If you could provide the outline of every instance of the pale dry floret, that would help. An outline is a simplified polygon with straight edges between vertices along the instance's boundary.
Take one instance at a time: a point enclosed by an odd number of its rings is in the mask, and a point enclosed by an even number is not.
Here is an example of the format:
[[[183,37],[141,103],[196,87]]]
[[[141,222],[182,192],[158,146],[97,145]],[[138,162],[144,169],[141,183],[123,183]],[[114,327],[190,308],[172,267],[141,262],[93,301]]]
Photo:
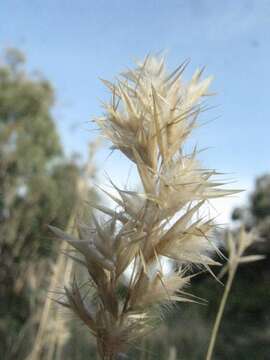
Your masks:
[[[196,149],[190,154],[184,154],[183,146],[196,124],[198,114],[204,109],[201,99],[206,96],[212,78],[201,80],[202,70],[196,71],[190,82],[185,84],[181,76],[187,64],[183,64],[170,74],[166,71],[163,58],[148,56],[134,69],[123,73],[115,83],[103,81],[112,94],[111,102],[104,104],[104,116],[95,120],[102,132],[113,144],[114,148],[119,150],[136,164],[143,188],[142,192],[123,190],[111,183],[114,189],[113,193],[103,190],[115,203],[114,210],[100,204],[91,204],[104,216],[103,220],[94,219],[92,226],[78,225],[78,238],[65,233],[58,229],[52,228],[56,235],[67,242],[80,253],[81,257],[71,256],[74,260],[85,266],[88,271],[94,293],[85,299],[75,281],[70,289],[66,289],[66,300],[59,302],[71,308],[90,329],[97,339],[99,353],[103,359],[113,359],[118,352],[126,351],[127,344],[148,332],[153,319],[152,306],[177,301],[191,301],[191,297],[182,291],[191,278],[184,269],[193,265],[209,269],[209,265],[219,264],[210,257],[215,247],[211,235],[214,224],[213,220],[201,214],[201,209],[209,199],[232,194],[233,191],[219,189],[222,184],[212,179],[217,175],[215,171],[201,168],[196,156]],[[160,260],[161,256],[179,262],[179,271],[164,274]]]

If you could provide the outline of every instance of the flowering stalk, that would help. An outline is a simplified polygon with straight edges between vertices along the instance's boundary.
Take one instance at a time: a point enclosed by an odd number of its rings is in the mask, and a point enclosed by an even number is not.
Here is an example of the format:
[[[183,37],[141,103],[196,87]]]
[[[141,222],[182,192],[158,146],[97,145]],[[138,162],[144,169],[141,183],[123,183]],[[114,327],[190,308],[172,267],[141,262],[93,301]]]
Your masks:
[[[57,301],[72,310],[84,323],[97,340],[98,351],[102,359],[114,359],[118,355],[127,351],[129,345],[149,332],[153,327],[153,322],[157,316],[157,306],[177,301],[192,301],[192,297],[183,290],[190,280],[188,272],[191,266],[203,267],[211,271],[209,266],[219,264],[209,256],[214,247],[210,236],[214,225],[212,220],[201,215],[201,209],[207,200],[233,193],[219,188],[222,184],[212,179],[217,175],[216,171],[201,168],[196,158],[197,153],[196,148],[189,154],[184,153],[183,145],[196,125],[196,120],[202,108],[201,98],[206,96],[211,79],[201,80],[202,70],[196,71],[190,82],[185,85],[181,77],[187,63],[182,64],[169,75],[166,71],[163,58],[148,56],[135,69],[126,72],[114,83],[103,81],[112,94],[111,103],[104,103],[105,115],[95,120],[102,132],[113,144],[115,149],[119,150],[136,165],[142,184],[143,191],[122,190],[112,183],[114,194],[103,190],[117,205],[113,209],[93,203],[94,208],[103,214],[103,219],[94,218],[94,226],[78,225],[79,239],[58,229],[51,227],[57,237],[68,242],[81,255],[71,257],[86,268],[89,274],[88,295],[74,278],[70,288],[65,287],[65,298]],[[177,271],[166,274],[163,270],[161,263],[163,257],[174,260],[180,264]],[[130,274],[126,277],[127,269]]]
[[[230,293],[234,278],[237,271],[239,265],[244,263],[248,263],[264,259],[266,257],[262,255],[243,255],[246,251],[257,239],[253,233],[249,233],[245,232],[244,228],[241,228],[235,240],[230,232],[227,235],[227,244],[229,255],[228,263],[222,270],[220,277],[225,275],[226,272],[228,272],[228,277],[217,314],[213,328],[206,356],[206,360],[211,360],[213,355],[216,341],[218,333],[224,312],[228,297]]]

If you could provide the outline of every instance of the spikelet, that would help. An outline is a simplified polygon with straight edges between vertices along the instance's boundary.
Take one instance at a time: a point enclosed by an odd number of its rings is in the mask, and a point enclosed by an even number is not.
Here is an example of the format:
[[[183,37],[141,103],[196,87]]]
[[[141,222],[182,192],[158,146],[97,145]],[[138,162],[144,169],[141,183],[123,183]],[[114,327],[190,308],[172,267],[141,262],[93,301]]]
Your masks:
[[[200,215],[200,210],[207,200],[231,194],[235,192],[219,189],[222,184],[213,179],[216,175],[215,171],[201,168],[196,158],[197,153],[196,149],[190,154],[184,154],[183,145],[195,127],[198,115],[203,108],[201,102],[202,97],[206,96],[212,78],[201,80],[202,70],[196,71],[190,82],[184,85],[182,74],[187,64],[183,63],[171,75],[166,72],[163,58],[148,56],[135,69],[123,73],[115,83],[103,81],[112,94],[111,102],[104,104],[105,115],[95,120],[102,132],[113,144],[114,148],[119,150],[136,164],[143,187],[143,192],[122,190],[112,183],[114,195],[103,190],[115,203],[116,209],[111,209],[97,204],[92,206],[105,216],[103,220],[94,218],[94,226],[78,225],[78,239],[51,226],[57,237],[68,242],[81,255],[71,257],[87,268],[93,293],[90,297],[85,296],[75,280],[70,287],[65,289],[65,300],[60,300],[61,304],[71,309],[88,327],[93,335],[97,337],[98,350],[102,359],[114,359],[116,355],[127,350],[128,345],[149,331],[154,316],[151,310],[154,305],[178,301],[192,301],[190,297],[182,290],[191,279],[185,269],[195,265],[209,269],[209,265],[219,264],[211,258],[212,245],[211,234],[214,225],[213,220]],[[165,275],[160,262],[161,256],[180,262],[180,271]],[[129,269],[126,281],[124,274]]]

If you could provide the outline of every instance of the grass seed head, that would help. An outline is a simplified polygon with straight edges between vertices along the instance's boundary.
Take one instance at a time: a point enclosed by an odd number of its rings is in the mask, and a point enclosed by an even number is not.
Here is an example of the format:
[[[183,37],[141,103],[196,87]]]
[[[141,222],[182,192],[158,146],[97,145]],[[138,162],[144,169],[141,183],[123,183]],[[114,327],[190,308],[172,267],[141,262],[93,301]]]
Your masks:
[[[160,261],[161,256],[178,261],[182,269],[188,268],[195,264],[209,269],[209,265],[217,265],[210,255],[212,247],[211,231],[214,226],[213,221],[200,214],[202,206],[210,199],[230,194],[234,191],[221,190],[214,171],[201,168],[197,158],[197,149],[186,155],[183,146],[196,126],[199,113],[204,109],[202,99],[207,96],[211,78],[202,79],[202,70],[197,70],[191,80],[185,84],[182,78],[183,72],[187,64],[184,63],[171,73],[166,72],[164,57],[148,56],[132,70],[122,73],[116,82],[103,81],[111,93],[111,101],[104,104],[104,115],[96,120],[104,136],[131,161],[136,164],[143,187],[143,192],[122,190],[112,183],[114,194],[103,191],[117,204],[114,210],[98,204],[92,206],[100,213],[104,214],[104,220],[94,219],[92,226],[78,225],[78,238],[51,227],[59,238],[66,241],[81,254],[80,263],[87,268],[95,294],[88,297],[83,295],[79,285],[75,280],[70,290],[66,288],[66,303],[90,329],[97,338],[99,353],[103,359],[108,358],[112,359],[114,354],[124,351],[128,345],[149,331],[153,318],[152,308],[157,305],[178,301],[192,301],[189,296],[181,291],[191,279],[184,270],[169,274],[164,274]],[[125,282],[121,281],[128,269],[129,275]]]

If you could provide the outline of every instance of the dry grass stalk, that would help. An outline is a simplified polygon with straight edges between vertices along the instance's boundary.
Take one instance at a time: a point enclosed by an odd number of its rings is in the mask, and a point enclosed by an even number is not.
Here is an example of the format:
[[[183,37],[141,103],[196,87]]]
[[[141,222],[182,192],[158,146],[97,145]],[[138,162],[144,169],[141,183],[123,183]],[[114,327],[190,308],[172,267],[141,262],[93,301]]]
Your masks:
[[[28,357],[29,360],[36,360],[40,359],[41,353],[45,346],[46,347],[51,343],[48,339],[49,334],[48,330],[50,327],[50,322],[52,319],[51,312],[53,301],[48,297],[45,302],[44,306],[41,313],[38,330],[35,339],[33,347]],[[53,274],[51,278],[48,290],[50,292],[54,291],[57,285],[61,282],[61,277],[64,270],[65,272],[66,260],[64,256],[63,257],[62,251],[67,251],[68,244],[61,244],[60,250],[61,252],[59,255],[55,265]],[[52,343],[51,346],[52,349]]]
[[[54,313],[56,309],[52,306],[54,303],[50,296],[46,300],[40,315],[38,331],[35,338],[33,347],[28,357],[29,360],[39,360],[42,352],[46,348],[44,358],[49,360],[53,359],[55,354],[56,360],[61,358],[62,350],[65,340],[68,336],[68,329],[64,326],[63,319],[60,319],[58,312]],[[89,191],[89,186],[88,181],[94,176],[95,170],[93,158],[100,144],[100,138],[97,138],[97,140],[89,145],[89,155],[88,162],[82,173],[82,177],[78,179],[77,186],[77,191],[78,197],[71,214],[67,227],[67,232],[73,232],[75,227],[75,219]],[[49,294],[53,293],[56,287],[60,284],[69,282],[72,271],[72,263],[71,259],[66,257],[65,253],[69,250],[70,246],[67,242],[62,242],[59,248],[59,254],[54,265],[54,270],[49,283],[48,290]]]
[[[186,84],[181,80],[186,62],[169,75],[166,71],[163,58],[148,56],[135,69],[126,72],[114,83],[103,81],[112,94],[111,103],[104,103],[105,115],[95,120],[104,135],[125,155],[137,166],[143,188],[141,192],[122,190],[112,183],[114,194],[103,190],[116,204],[115,209],[93,204],[95,208],[103,214],[103,219],[94,218],[94,226],[78,225],[78,238],[52,227],[57,237],[69,243],[80,254],[71,257],[86,268],[89,274],[89,282],[85,287],[78,284],[75,277],[70,287],[65,287],[64,297],[57,301],[71,310],[80,318],[97,340],[98,351],[102,359],[113,359],[127,351],[128,345],[145,335],[153,326],[157,305],[169,304],[177,301],[194,301],[183,289],[189,282],[191,276],[186,272],[194,265],[210,270],[209,266],[219,264],[210,257],[214,247],[211,238],[211,231],[214,226],[213,220],[201,215],[201,207],[210,199],[224,196],[235,192],[219,188],[222,184],[215,179],[217,172],[201,168],[196,158],[197,152],[196,148],[189,154],[184,154],[183,145],[196,125],[197,116],[204,108],[200,100],[206,96],[211,79],[201,80],[202,70],[196,71],[190,82]],[[170,274],[164,274],[160,260],[162,256],[179,262],[179,270]],[[127,268],[132,269],[127,284],[123,281]]]
[[[171,346],[169,350],[169,355],[168,360],[177,360],[177,351],[175,347]]]
[[[231,290],[232,285],[237,269],[240,264],[245,264],[256,261],[266,258],[262,255],[244,255],[247,249],[257,241],[257,238],[253,232],[247,233],[242,227],[235,238],[230,231],[227,234],[226,240],[227,244],[227,248],[229,255],[228,264],[223,268],[219,277],[223,277],[228,271],[228,277],[221,301],[217,314],[213,328],[206,357],[206,360],[211,360],[213,355],[215,345],[218,333],[224,312],[226,303]]]

